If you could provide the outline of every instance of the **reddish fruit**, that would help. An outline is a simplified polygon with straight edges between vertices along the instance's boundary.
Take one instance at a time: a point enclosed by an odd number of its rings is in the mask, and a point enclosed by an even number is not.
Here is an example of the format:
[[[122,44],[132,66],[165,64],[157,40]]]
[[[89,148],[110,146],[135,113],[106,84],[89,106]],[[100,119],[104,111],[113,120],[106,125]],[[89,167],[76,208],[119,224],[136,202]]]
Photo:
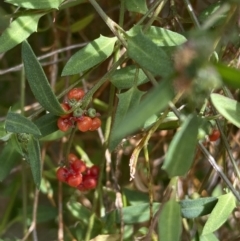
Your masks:
[[[61,167],[57,170],[56,175],[58,180],[62,182],[66,182],[68,177],[68,172],[67,168]]]
[[[62,109],[66,112],[70,110],[72,108],[66,103],[61,103],[61,105]],[[71,113],[66,114],[62,115],[61,114],[61,118],[69,118],[71,115]]]
[[[92,124],[89,130],[92,131],[97,130],[101,125],[101,120],[97,117],[96,117],[92,119]]]
[[[68,158],[69,163],[73,163],[74,161],[78,160],[78,158],[75,154],[71,153],[69,153]]]
[[[76,175],[70,175],[67,180],[68,185],[74,187],[76,187],[80,185],[82,181],[82,175],[80,174]]]
[[[82,183],[78,186],[77,187],[78,190],[84,192],[82,191],[87,191],[87,188],[85,187],[84,186]]]
[[[74,99],[78,101],[83,98],[85,94],[83,89],[79,88],[75,88],[71,90],[70,90],[67,95],[67,96],[69,100]]]
[[[82,173],[85,172],[86,168],[86,164],[81,160],[75,160],[71,165],[72,169],[76,172],[78,173]]]
[[[94,177],[98,177],[100,170],[100,168],[98,166],[94,165],[90,168],[89,167],[89,172],[88,172],[90,176]]]
[[[83,186],[87,189],[94,189],[97,185],[97,180],[94,178],[90,176],[91,177],[87,176],[83,181]]]
[[[89,130],[92,125],[92,119],[89,117],[85,116],[83,117],[77,121],[77,125],[79,130],[83,132],[85,132]]]
[[[209,135],[209,139],[212,143],[213,142],[219,139],[220,135],[220,134],[219,130],[213,130],[213,132]]]
[[[60,118],[59,118],[57,122],[57,125],[59,129],[60,130],[64,132],[68,131],[71,127],[72,124],[71,123],[68,119]]]

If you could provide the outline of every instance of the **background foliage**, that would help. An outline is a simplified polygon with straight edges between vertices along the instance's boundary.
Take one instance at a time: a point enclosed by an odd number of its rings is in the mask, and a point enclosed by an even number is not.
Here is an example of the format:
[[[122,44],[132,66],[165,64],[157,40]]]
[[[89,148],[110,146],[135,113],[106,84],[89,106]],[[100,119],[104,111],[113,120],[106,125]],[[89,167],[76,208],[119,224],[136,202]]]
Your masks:
[[[239,240],[239,165],[239,129],[240,125],[239,108],[240,66],[239,45],[239,1],[192,0],[128,0],[114,1],[77,0],[73,1],[55,0],[6,0],[0,4],[0,110],[1,117],[0,130],[0,221],[0,240],[89,240],[104,241],[125,240],[194,241]],[[65,133],[57,129],[57,120],[63,113],[60,103],[66,100],[66,93],[75,86],[83,88],[87,92],[82,105],[94,107],[101,115],[102,125],[99,131],[83,133],[72,130]],[[77,154],[89,165],[100,165],[101,172],[96,191],[82,192],[57,181],[56,170],[67,158],[69,152]],[[211,135],[216,129],[221,137],[213,141]]]

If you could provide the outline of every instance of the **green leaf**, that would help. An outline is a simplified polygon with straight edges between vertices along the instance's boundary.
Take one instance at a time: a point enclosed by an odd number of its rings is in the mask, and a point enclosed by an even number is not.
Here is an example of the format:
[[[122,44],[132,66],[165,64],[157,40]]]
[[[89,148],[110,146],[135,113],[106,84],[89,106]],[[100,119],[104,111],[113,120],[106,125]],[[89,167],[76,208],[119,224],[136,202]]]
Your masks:
[[[1,122],[3,123],[0,123],[0,141],[1,141],[5,142],[9,140],[12,135],[12,133],[7,133],[5,127],[5,122]]]
[[[9,141],[4,147],[0,154],[0,167],[1,165],[0,172],[0,181],[3,181],[8,175],[11,170],[16,164],[20,159],[21,158],[19,154],[12,145],[11,141]]]
[[[202,235],[204,235],[215,232],[222,224],[226,222],[233,210],[236,206],[236,203],[235,198],[232,193],[229,193],[218,197],[218,201],[216,205],[210,215],[205,225],[204,226],[202,233]]]
[[[115,118],[113,126],[110,137],[109,146],[110,149],[114,149],[118,144],[121,140],[121,137],[117,138],[114,138],[115,134],[115,132],[118,132],[119,130],[119,126],[129,110],[133,108],[139,104],[141,98],[145,92],[143,92],[139,90],[135,87],[133,87],[124,93],[118,95],[118,98],[119,100],[115,116]]]
[[[148,117],[154,114],[158,113],[168,106],[168,102],[174,97],[174,92],[172,86],[172,82],[168,80],[163,80],[158,86],[153,88],[145,97],[140,103],[139,105],[128,111],[126,115],[120,123],[116,127],[115,131],[111,136],[112,140],[120,140],[142,126]],[[110,149],[113,150],[117,143],[110,143],[111,147]]]
[[[55,207],[44,205],[38,205],[37,212],[37,223],[43,223],[57,218],[58,214],[58,209]],[[33,207],[28,207],[27,212],[27,216],[31,221],[32,219]]]
[[[41,133],[37,126],[31,121],[25,117],[19,114],[9,111],[6,117],[5,127],[6,131],[16,133],[25,133],[34,135],[36,137],[40,137],[41,135]]]
[[[94,18],[94,14],[91,14],[81,19],[70,26],[70,29],[72,33],[77,32],[82,30],[92,22]]]
[[[6,52],[17,45],[22,42],[29,37],[32,33],[37,31],[37,27],[40,17],[44,15],[45,14],[41,13],[43,14],[38,14],[26,16],[21,16],[19,17],[10,24],[8,28],[5,29],[5,30],[0,37],[0,53]]]
[[[219,113],[225,118],[229,121],[236,126],[240,128],[240,114],[239,116],[240,110],[240,103],[235,100],[229,98],[221,95],[219,94],[212,93],[210,96],[212,103]]]
[[[185,218],[194,218],[209,214],[215,206],[218,200],[217,198],[213,197],[207,197],[205,198],[200,198],[192,200],[192,199],[181,200],[179,203],[180,204],[182,216]]]
[[[224,8],[223,9],[223,1],[218,1],[218,2],[210,4],[210,5],[200,13],[198,19],[202,22],[208,22],[210,19],[210,23],[209,22],[208,25],[210,24],[211,27],[214,26],[214,27],[218,26],[224,22],[225,18],[226,18],[230,8],[231,8],[231,5],[227,3],[228,4],[224,4]],[[222,8],[222,9],[221,12],[216,12],[221,8]]]
[[[198,118],[194,115],[190,115],[184,122],[181,128],[175,135],[168,149],[162,168],[168,173],[169,177],[180,176],[185,175],[188,171],[192,164],[194,156],[197,143],[198,127]]]
[[[222,64],[219,63],[215,65],[216,70],[217,70],[221,77],[224,83],[228,86],[234,88],[240,88],[240,81],[239,77],[240,75],[240,71],[238,69],[232,68]]]
[[[138,78],[137,77],[137,81],[135,84],[135,79],[136,71],[137,69],[135,65],[130,65],[132,66],[127,66],[127,67],[116,70],[110,78],[111,83],[117,88],[120,89],[127,89],[133,87],[134,85],[138,85],[137,86],[142,84],[148,82],[148,78],[147,77],[141,69],[139,69]]]
[[[180,34],[167,29],[154,26],[152,26],[143,34],[147,37],[152,40],[152,42],[159,46],[173,46],[180,45],[186,42],[187,40],[184,36]],[[130,36],[134,36],[142,32],[142,30],[143,26],[139,25],[136,25],[127,32],[128,35]]]
[[[130,204],[134,206],[135,205],[141,204],[143,203],[147,203],[149,202],[149,198],[148,194],[140,192],[140,191],[124,188],[123,187],[123,192],[127,199]]]
[[[200,241],[219,241],[219,239],[212,233],[205,235],[201,235],[200,237]]]
[[[29,163],[30,165],[34,181],[38,189],[40,188],[41,180],[41,161],[40,148],[39,141],[35,139],[31,136],[27,144],[27,152],[25,153],[25,157]]]
[[[61,106],[52,90],[50,85],[40,64],[35,55],[30,45],[25,41],[22,45],[22,56],[25,69],[26,76],[31,89],[35,97],[43,107],[51,113],[57,115],[65,114]]]
[[[89,220],[92,214],[93,214],[92,211],[91,211],[82,205],[78,202],[74,201],[69,201],[67,204],[67,208],[72,215],[86,225],[90,224],[89,223]],[[102,227],[102,223],[100,219],[95,215],[94,216],[94,225],[93,229],[95,230],[97,236],[97,232],[99,233]]]
[[[148,10],[146,3],[146,0],[126,0],[128,1],[124,1],[126,9],[131,12],[135,12],[145,14]]]
[[[46,136],[58,130],[57,123],[57,121],[59,117],[54,115],[50,113],[49,113],[42,116],[36,120],[34,122],[36,126],[37,126],[40,131],[42,135],[42,137]]]
[[[135,206],[130,206],[122,208],[122,213],[124,224],[133,224],[140,223],[144,222],[149,221],[150,217],[149,203],[142,203],[144,204],[133,205]],[[121,213],[119,210],[115,210],[113,211],[112,211],[105,216],[104,219],[109,219],[107,218],[115,217],[115,222],[119,223],[117,224],[121,223]],[[155,214],[158,210],[160,206],[160,204],[158,203],[153,203],[153,213]]]
[[[49,9],[53,8],[58,9],[59,6],[64,0],[30,0],[5,0],[5,2],[10,3],[17,6],[29,9]]]
[[[178,203],[174,200],[169,200],[169,201],[165,203],[159,217],[158,226],[159,236],[158,240],[171,241],[176,241],[180,240],[181,235],[182,231],[182,225],[180,207]]]
[[[160,48],[155,44],[148,38],[141,33],[138,33],[138,34],[132,37],[128,37],[127,39],[128,43],[128,54],[130,58],[131,58],[138,63],[141,67],[146,69],[153,73],[154,75],[158,75],[163,76],[163,77],[168,76],[173,73],[173,67],[170,58],[162,48]]]
[[[120,235],[118,234],[109,234],[111,235],[105,234],[107,235],[99,235],[95,237],[96,238],[89,240],[92,241],[119,241],[120,239]]]
[[[62,10],[68,8],[73,7],[80,4],[85,3],[88,1],[86,0],[77,0],[73,1],[67,1],[63,2],[63,5],[62,3],[59,9],[60,10]]]
[[[106,59],[112,54],[114,46],[116,41],[116,37],[110,38],[102,36],[99,37],[99,38],[93,41],[83,48],[75,53],[68,61],[64,68],[62,72],[62,76],[77,74],[93,67]]]

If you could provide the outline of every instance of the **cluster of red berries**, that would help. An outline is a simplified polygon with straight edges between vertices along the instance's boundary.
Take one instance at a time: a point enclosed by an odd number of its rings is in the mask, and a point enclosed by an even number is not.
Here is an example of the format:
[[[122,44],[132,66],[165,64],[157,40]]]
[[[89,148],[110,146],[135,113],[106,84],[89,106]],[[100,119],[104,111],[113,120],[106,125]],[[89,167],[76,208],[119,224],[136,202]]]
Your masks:
[[[59,129],[64,132],[68,131],[71,127],[75,126],[75,122],[76,123],[79,130],[83,132],[97,130],[101,125],[101,121],[98,117],[98,112],[97,114],[95,109],[91,108],[87,110],[83,110],[81,107],[82,103],[81,101],[85,94],[84,90],[80,88],[75,88],[71,90],[70,90],[67,95],[68,101],[65,103],[60,104],[65,112],[71,112],[64,115],[63,115],[58,119],[57,124]]]
[[[100,171],[98,166],[94,165],[91,167],[87,167],[85,162],[80,159],[74,154],[70,153],[68,156],[68,166],[59,167],[56,173],[57,178],[59,181],[67,183],[69,186],[74,187],[81,191],[87,191],[93,189],[97,186],[98,177],[99,175],[99,171]]]

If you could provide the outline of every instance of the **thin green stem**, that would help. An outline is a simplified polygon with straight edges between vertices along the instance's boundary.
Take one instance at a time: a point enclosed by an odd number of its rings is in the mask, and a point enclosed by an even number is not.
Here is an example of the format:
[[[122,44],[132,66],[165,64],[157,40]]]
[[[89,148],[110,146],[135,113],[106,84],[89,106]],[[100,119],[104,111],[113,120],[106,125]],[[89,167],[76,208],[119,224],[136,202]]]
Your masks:
[[[94,87],[89,90],[83,99],[83,105],[85,105],[87,106],[91,99],[93,95],[99,88],[102,85],[108,80],[109,80],[109,78],[118,67],[119,66],[124,63],[124,62],[127,58],[125,53],[124,55],[121,56],[118,61],[114,63],[108,72],[94,85]]]
[[[119,26],[123,27],[124,22],[124,18],[125,6],[125,0],[121,0],[120,8],[119,19]]]
[[[232,154],[232,152],[227,139],[224,133],[223,129],[219,120],[220,119],[216,119],[216,123],[221,134],[221,138],[222,140],[229,157],[230,160],[233,166],[235,172],[238,178],[239,181],[240,179],[240,172],[237,164],[236,163],[236,162]],[[217,114],[214,108],[213,110],[214,114]]]
[[[0,231],[0,235],[1,237],[6,230],[7,230],[7,226],[9,225],[9,218],[15,202],[16,200],[16,196],[20,188],[20,186],[21,182],[18,180],[16,180],[14,184],[14,186],[11,192],[9,198],[10,196],[7,206],[2,212],[4,212],[1,218]]]
[[[204,146],[200,140],[198,143],[198,145],[205,156],[207,158],[209,162],[212,166],[217,172],[220,177],[221,177],[228,187],[232,192],[237,199],[239,202],[240,200],[240,196],[238,192],[235,189],[227,177],[223,172],[219,166],[217,164],[215,160],[212,156]],[[179,119],[180,121],[181,119],[181,115],[179,111],[175,108],[171,108],[172,110]],[[221,126],[220,127],[221,129]]]
[[[27,231],[27,184],[26,169],[25,162],[23,159],[22,161],[21,175],[22,179],[22,202],[23,214],[22,218],[24,219],[22,221],[23,225],[23,233],[24,235]],[[22,115],[24,115],[25,97],[25,83],[26,85],[25,72],[23,67],[21,71],[20,94],[20,107]]]
[[[240,202],[240,196],[239,194],[235,189],[227,177],[223,172],[219,166],[217,164],[215,160],[211,155],[200,141],[199,142],[199,146],[205,156],[208,160],[209,162],[217,172],[220,177],[221,177],[228,187],[232,192],[239,202]]]
[[[186,6],[190,16],[196,28],[200,29],[201,27],[199,22],[193,10],[191,3],[190,4],[189,0],[184,0]]]
[[[89,1],[98,13],[102,18],[103,20],[116,37],[117,37],[124,47],[127,47],[127,44],[124,38],[119,34],[117,30],[121,30],[122,33],[125,33],[125,31],[115,22],[109,17],[106,14],[95,0],[89,0]]]
[[[162,0],[161,2],[155,10],[151,17],[145,26],[144,25],[143,32],[146,32],[152,24],[154,22],[161,11],[166,3],[167,3],[168,0]]]
[[[169,108],[166,108],[164,112],[159,118],[157,122],[150,128],[136,147],[133,152],[131,156],[129,165],[130,167],[130,173],[131,179],[130,177],[131,181],[134,177],[135,172],[138,158],[139,154],[144,146],[146,145],[153,134],[164,120],[168,114],[169,112]],[[174,105],[181,97],[182,95],[182,92],[179,92],[173,100]]]
[[[136,25],[141,25],[146,18],[149,17],[149,16],[152,12],[159,4],[162,0],[159,0],[155,2],[151,7],[144,15],[137,23]]]
[[[89,223],[86,234],[84,241],[89,241],[90,239],[91,234],[93,229],[94,223],[94,219],[96,215],[95,213],[97,209],[97,207],[102,190],[102,185],[101,187],[102,182],[104,167],[104,162],[102,162],[100,166],[100,170],[98,182],[98,185],[94,193],[94,197],[92,209],[92,215],[90,216]]]
[[[149,203],[150,209],[149,207],[150,215],[150,225],[152,224],[153,218],[153,188],[151,172],[151,167],[149,157],[148,148],[146,144],[144,147],[144,154],[146,163],[147,171],[148,184],[149,198]]]

